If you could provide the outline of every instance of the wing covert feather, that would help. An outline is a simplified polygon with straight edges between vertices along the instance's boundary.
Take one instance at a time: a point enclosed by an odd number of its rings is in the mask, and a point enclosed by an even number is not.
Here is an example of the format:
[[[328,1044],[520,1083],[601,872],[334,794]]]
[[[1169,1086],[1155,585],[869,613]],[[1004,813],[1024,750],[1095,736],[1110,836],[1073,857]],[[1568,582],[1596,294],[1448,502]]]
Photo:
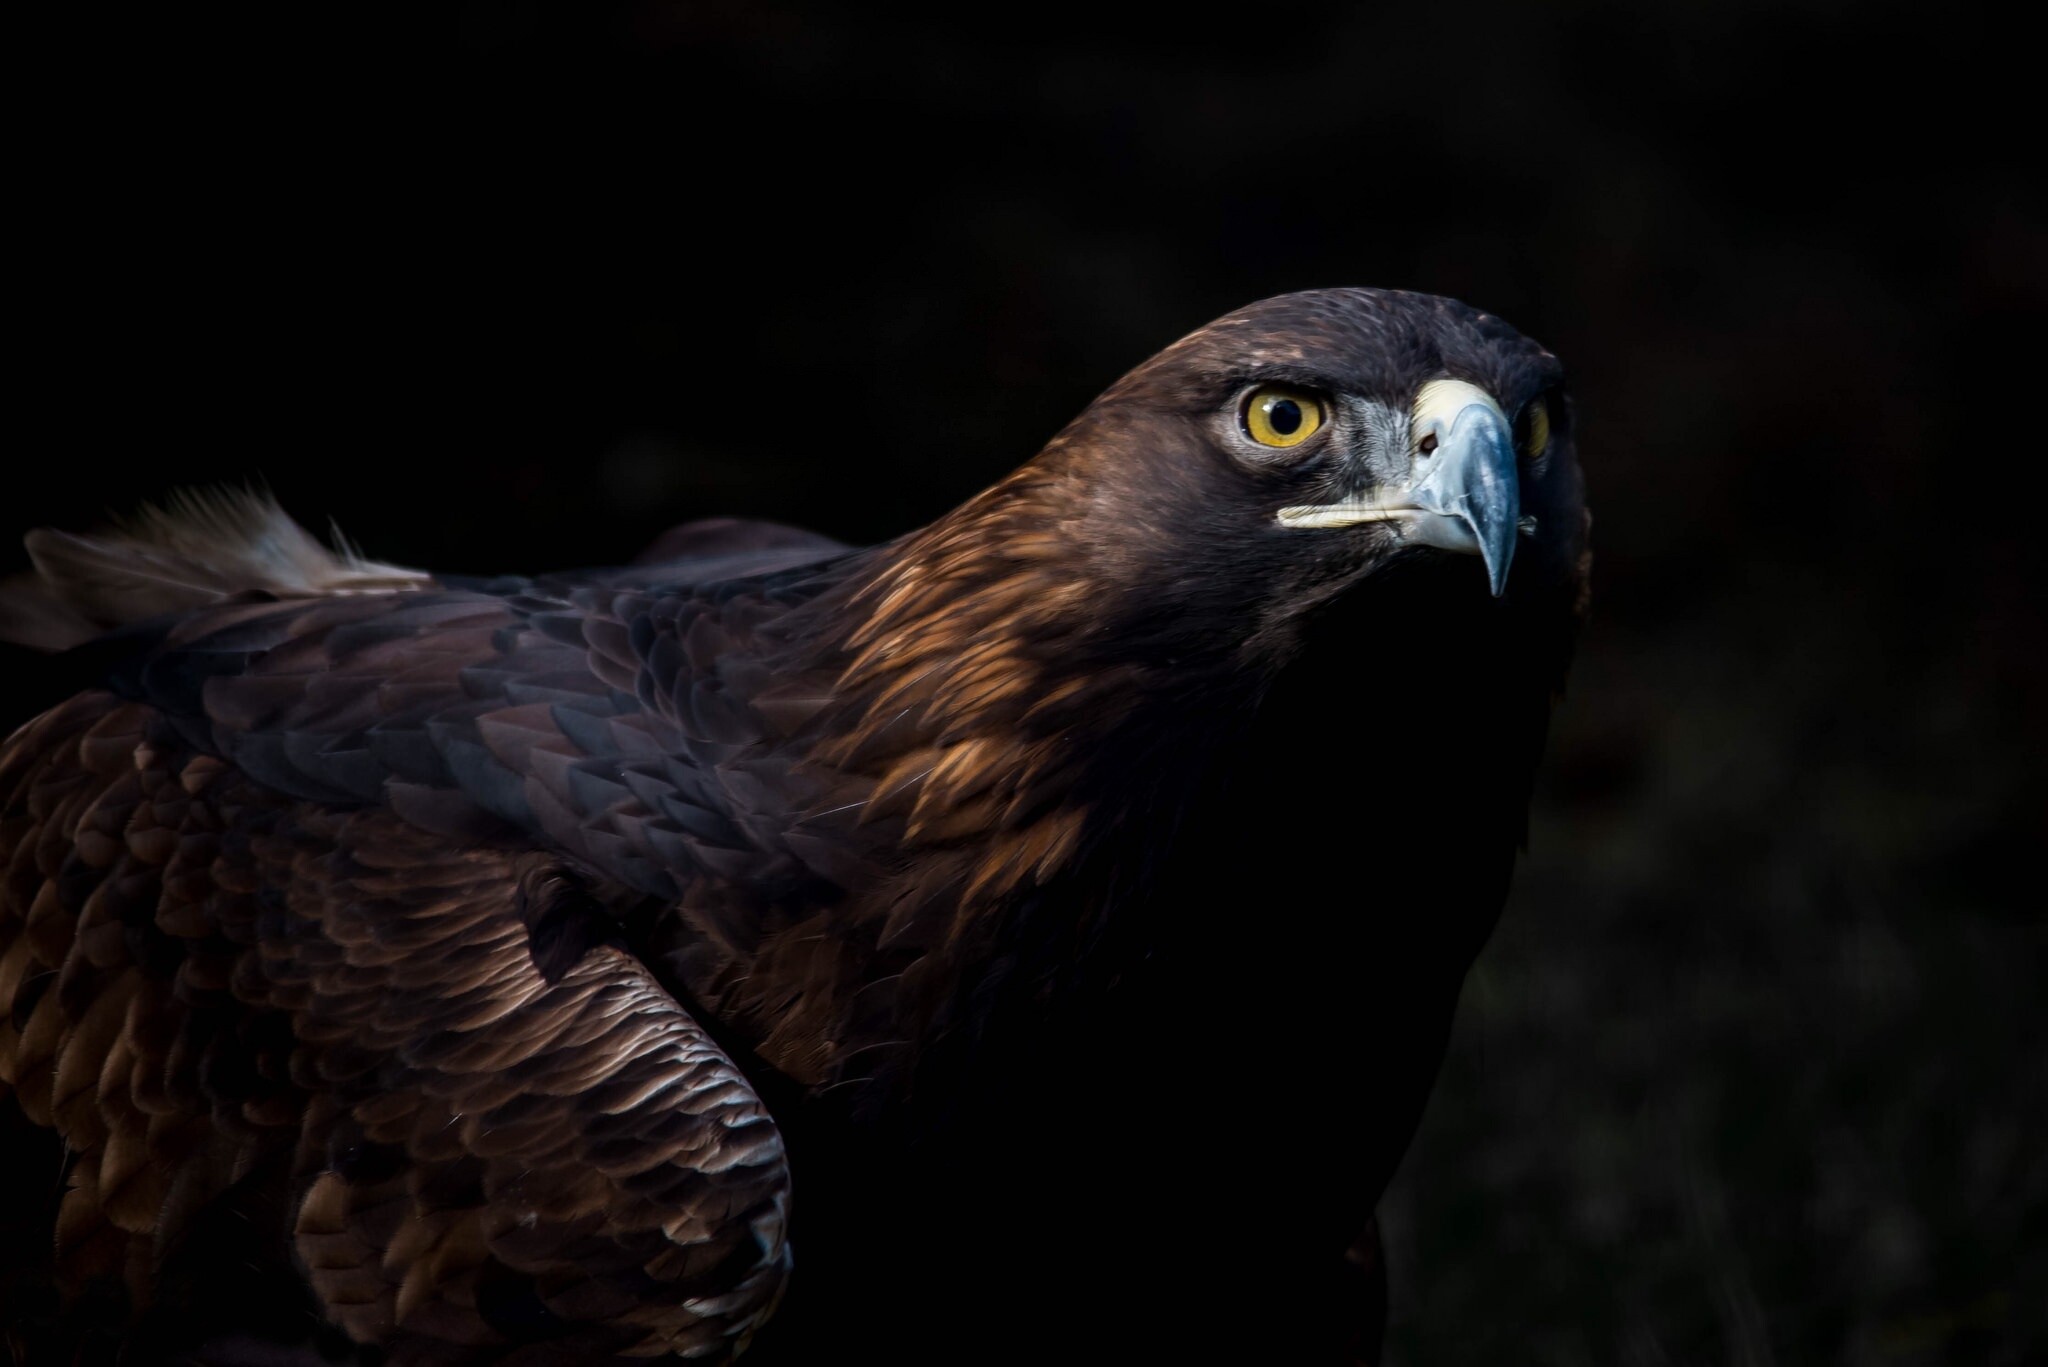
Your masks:
[[[773,900],[820,876],[784,837],[819,789],[774,743],[788,718],[752,706],[775,673],[758,659],[778,649],[778,619],[815,591],[813,547],[794,570],[731,582],[643,589],[608,578],[494,584],[491,591],[460,589],[219,608],[184,620],[115,670],[111,687],[164,713],[194,748],[224,759],[277,793],[328,806],[382,805],[421,829],[510,848],[549,848],[637,895],[673,902],[697,879],[715,879],[738,901]],[[720,571],[762,564],[759,553],[706,562]]]
[[[288,796],[217,757],[192,753],[159,714],[105,694],[85,694],[30,723],[0,750],[0,832],[8,858],[0,898],[0,1073],[32,1121],[56,1128],[75,1157],[58,1219],[58,1277],[70,1286],[111,1273],[146,1302],[155,1274],[198,1210],[268,1163],[288,1180],[292,1249],[328,1316],[359,1341],[385,1343],[395,1361],[495,1361],[524,1341],[590,1357],[666,1352],[721,1359],[739,1347],[772,1309],[787,1271],[787,1168],[777,1128],[740,1072],[639,962],[610,945],[596,945],[551,981],[533,963],[520,892],[549,857],[483,848],[458,849],[381,806],[321,806]]]

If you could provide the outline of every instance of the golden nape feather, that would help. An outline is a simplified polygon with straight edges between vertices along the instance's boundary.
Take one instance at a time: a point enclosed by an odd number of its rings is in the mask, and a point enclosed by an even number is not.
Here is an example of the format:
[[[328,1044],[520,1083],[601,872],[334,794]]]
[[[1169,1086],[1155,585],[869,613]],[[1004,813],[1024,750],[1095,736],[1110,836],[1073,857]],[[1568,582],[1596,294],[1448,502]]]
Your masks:
[[[727,520],[679,528],[630,565],[529,578],[442,580],[321,545],[261,496],[188,499],[105,535],[33,534],[34,579],[0,589],[0,638],[66,654],[47,664],[75,689],[0,745],[0,1317],[17,1360],[591,1364],[656,1359],[773,1364],[1371,1360],[1380,1333],[1373,1209],[1426,1099],[1459,983],[1504,897],[1551,702],[1583,603],[1585,515],[1557,360],[1495,318],[1428,296],[1340,289],[1265,300],[1199,331],[1124,377],[1021,471],[918,532],[867,550],[776,525]]]

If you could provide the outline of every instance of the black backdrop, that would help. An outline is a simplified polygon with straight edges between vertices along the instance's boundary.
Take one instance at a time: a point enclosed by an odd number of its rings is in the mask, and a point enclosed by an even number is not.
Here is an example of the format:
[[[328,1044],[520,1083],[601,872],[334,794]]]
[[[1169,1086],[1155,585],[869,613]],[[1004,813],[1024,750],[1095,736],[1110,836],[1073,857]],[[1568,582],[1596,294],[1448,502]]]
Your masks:
[[[9,169],[16,420],[0,532],[93,522],[177,486],[260,477],[310,526],[332,518],[376,556],[451,570],[531,570],[621,558],[670,522],[723,512],[776,516],[863,541],[925,521],[1020,461],[1120,371],[1207,318],[1265,293],[1334,283],[1446,292],[1502,313],[1570,366],[1597,518],[1597,609],[1538,802],[1533,846],[1501,933],[1473,977],[1447,1077],[1387,1208],[1400,1362],[2016,1362],[2048,1340],[2048,1040],[2040,1001],[2044,787],[2041,359],[2048,249],[2032,51],[1973,10],[1833,1],[1249,7],[1222,20],[1035,5],[930,23],[871,7],[755,3],[544,6],[499,1],[455,7],[274,6],[242,16],[81,6],[14,45],[22,108]]]

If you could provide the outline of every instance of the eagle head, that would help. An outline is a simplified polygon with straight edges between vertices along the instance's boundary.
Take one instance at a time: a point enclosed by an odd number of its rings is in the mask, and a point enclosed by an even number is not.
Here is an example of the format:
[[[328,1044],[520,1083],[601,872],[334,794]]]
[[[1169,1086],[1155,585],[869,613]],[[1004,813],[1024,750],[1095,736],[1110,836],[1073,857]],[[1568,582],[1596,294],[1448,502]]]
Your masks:
[[[832,703],[818,757],[836,770],[866,774],[881,796],[861,799],[866,821],[903,807],[910,839],[1016,827],[1038,843],[995,862],[1019,879],[1044,877],[1083,844],[1081,810],[1175,810],[1211,754],[1284,689],[1331,725],[1396,715],[1418,689],[1474,717],[1540,721],[1561,676],[1584,595],[1586,519],[1561,368],[1555,356],[1499,319],[1451,300],[1397,291],[1338,289],[1284,295],[1246,306],[1189,335],[1123,376],[1019,470],[921,531],[880,549],[829,608],[845,629],[824,657]]]
[[[1423,558],[1469,561],[1455,576],[1465,593],[1503,599],[1502,608],[1551,596],[1580,572],[1586,522],[1562,368],[1556,357],[1495,316],[1437,296],[1363,288],[1309,291],[1270,298],[1230,313],[1157,354],[1106,391],[1018,475],[1125,614],[1120,637],[1196,652],[1204,638],[1251,651],[1291,638],[1302,617],[1391,565]]]

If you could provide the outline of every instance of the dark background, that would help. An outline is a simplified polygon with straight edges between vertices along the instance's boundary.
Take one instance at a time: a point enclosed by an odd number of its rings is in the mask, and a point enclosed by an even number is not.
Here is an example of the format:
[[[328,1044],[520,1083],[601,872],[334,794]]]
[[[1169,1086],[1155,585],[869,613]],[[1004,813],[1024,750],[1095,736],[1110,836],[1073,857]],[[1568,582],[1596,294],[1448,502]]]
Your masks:
[[[1294,287],[1373,283],[1450,294],[1502,314],[1558,352],[1570,367],[1596,520],[1596,609],[1538,798],[1531,849],[1500,932],[1471,979],[1446,1077],[1386,1207],[1397,1363],[2020,1363],[2048,1347],[2048,914],[2044,914],[2043,351],[2048,252],[2034,50],[1971,9],[1828,2],[1250,6],[1216,20],[1037,5],[930,24],[870,6],[644,3],[622,5],[282,6],[242,15],[84,8],[12,45],[22,106],[8,168],[17,423],[0,534],[48,523],[80,529],[178,485],[261,478],[311,527],[334,519],[375,556],[455,571],[531,570],[622,559],[668,523],[717,512],[769,515],[868,541],[924,522],[1018,463],[1127,366],[1231,306]]]

